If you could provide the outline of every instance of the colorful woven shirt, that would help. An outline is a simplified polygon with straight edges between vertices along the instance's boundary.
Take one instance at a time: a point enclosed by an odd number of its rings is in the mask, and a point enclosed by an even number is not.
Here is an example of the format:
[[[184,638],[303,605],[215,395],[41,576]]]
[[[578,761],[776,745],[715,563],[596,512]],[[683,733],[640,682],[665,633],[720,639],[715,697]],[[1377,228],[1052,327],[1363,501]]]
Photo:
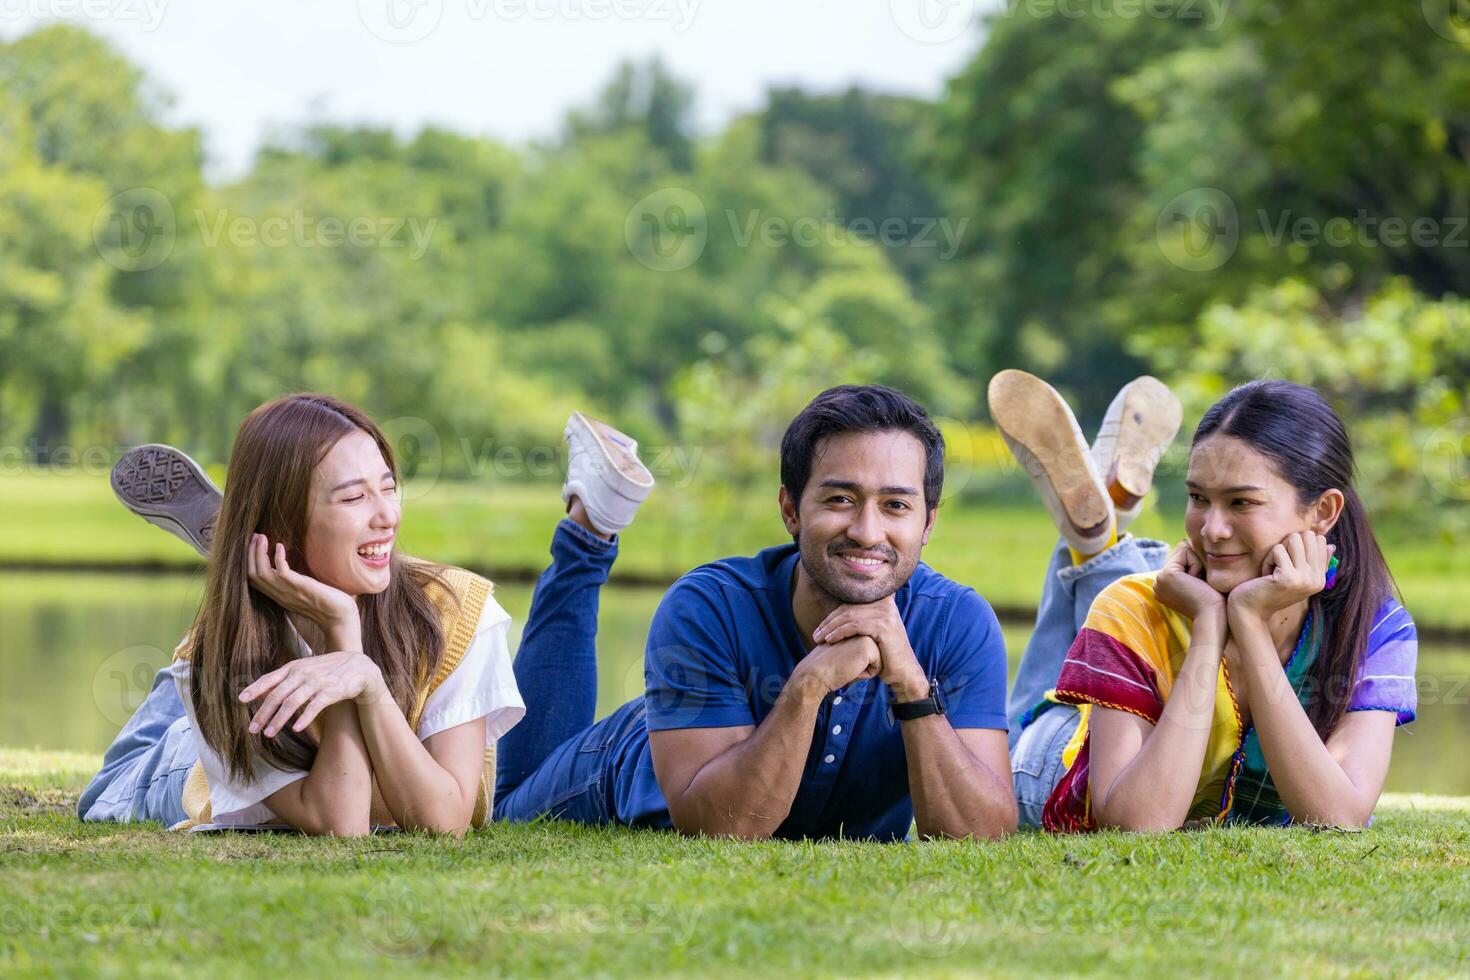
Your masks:
[[[1156,725],[1190,644],[1190,623],[1180,614],[1162,605],[1153,597],[1157,571],[1119,578],[1098,596],[1065,661],[1050,700],[1079,706],[1081,722],[1063,754],[1064,774],[1046,804],[1042,826],[1056,833],[1096,830],[1089,792],[1089,716],[1095,705],[1127,711]],[[1273,792],[1262,762],[1252,775],[1269,789],[1265,800],[1254,782],[1249,805],[1233,807],[1240,772],[1258,759],[1252,732],[1243,727],[1224,663],[1217,676],[1213,717],[1201,771],[1187,819],[1222,822],[1227,819],[1274,822],[1285,809],[1271,805]],[[1414,720],[1417,704],[1414,673],[1417,656],[1417,634],[1411,617],[1396,600],[1389,599],[1379,610],[1347,710],[1394,710],[1398,725]],[[1302,674],[1317,650],[1310,615],[1288,666],[1289,675]]]

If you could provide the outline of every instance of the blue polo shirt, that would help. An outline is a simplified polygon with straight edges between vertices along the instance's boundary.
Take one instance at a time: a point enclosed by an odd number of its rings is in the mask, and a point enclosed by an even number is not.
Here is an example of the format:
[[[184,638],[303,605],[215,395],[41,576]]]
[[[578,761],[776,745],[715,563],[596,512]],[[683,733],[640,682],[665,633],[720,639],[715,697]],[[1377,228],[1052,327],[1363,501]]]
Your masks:
[[[655,781],[646,731],[758,725],[765,719],[805,651],[792,610],[792,583],[799,556],[795,543],[766,549],[755,556],[720,560],[687,572],[666,594],[653,617],[645,653],[645,722],[618,754],[617,808],[630,823],[669,826],[667,807]],[[903,739],[898,722],[888,718],[888,687],[875,678],[850,684],[828,695],[820,707],[800,787],[789,814],[774,835],[780,838],[829,837],[900,839],[906,836],[913,817]],[[1001,631],[993,609],[973,589],[957,584],[920,562],[908,583],[895,594],[896,605],[920,665],[942,687],[952,727],[1005,729],[1006,658]]]

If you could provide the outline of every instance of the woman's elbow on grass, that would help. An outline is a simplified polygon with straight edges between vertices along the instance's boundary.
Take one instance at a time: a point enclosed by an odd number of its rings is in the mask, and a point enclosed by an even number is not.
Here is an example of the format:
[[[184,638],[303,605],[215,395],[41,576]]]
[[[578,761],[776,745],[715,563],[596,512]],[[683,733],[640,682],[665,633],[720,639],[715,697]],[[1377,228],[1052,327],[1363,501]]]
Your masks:
[[[343,813],[328,813],[319,815],[310,814],[295,823],[296,829],[310,836],[337,837],[365,837],[372,831],[368,814],[354,815]]]

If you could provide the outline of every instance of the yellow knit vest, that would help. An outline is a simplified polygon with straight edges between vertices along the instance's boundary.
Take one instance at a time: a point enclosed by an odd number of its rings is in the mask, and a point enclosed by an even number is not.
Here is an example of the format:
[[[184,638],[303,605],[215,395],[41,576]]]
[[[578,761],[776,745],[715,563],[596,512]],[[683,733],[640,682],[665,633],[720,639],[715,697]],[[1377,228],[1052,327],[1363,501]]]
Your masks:
[[[416,731],[427,700],[460,664],[472,641],[484,606],[494,587],[492,582],[463,569],[437,565],[440,576],[448,586],[448,590],[432,582],[426,590],[441,619],[445,648],[434,676],[421,684],[407,715],[408,726]],[[188,818],[171,829],[183,830],[212,821],[209,786],[201,763],[196,762],[187,778],[181,799]],[[495,747],[493,743],[486,747],[479,791],[471,822],[474,827],[483,826],[490,818],[493,807],[496,766]],[[391,826],[395,823],[374,782],[370,823],[374,826]],[[176,650],[175,659],[186,659],[187,641]],[[307,731],[318,727],[316,722]]]

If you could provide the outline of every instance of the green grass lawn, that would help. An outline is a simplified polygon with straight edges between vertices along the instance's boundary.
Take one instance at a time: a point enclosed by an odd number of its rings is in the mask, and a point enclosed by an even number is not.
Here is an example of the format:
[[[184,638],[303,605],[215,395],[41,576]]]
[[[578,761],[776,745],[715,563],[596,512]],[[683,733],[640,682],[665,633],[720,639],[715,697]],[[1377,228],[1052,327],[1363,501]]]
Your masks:
[[[190,565],[198,560],[186,546],[123,510],[112,497],[105,475],[41,474],[7,475],[0,482],[0,510],[5,534],[0,534],[0,563],[128,565],[144,562]],[[466,565],[506,577],[526,577],[546,566],[550,529],[563,510],[556,487],[438,481],[431,485],[406,485],[402,542],[407,551],[440,561]],[[614,579],[668,581],[701,562],[735,554],[748,554],[784,540],[774,494],[735,495],[719,489],[666,487],[656,491],[625,536]],[[1017,502],[997,504],[946,503],[924,558],[943,573],[976,588],[998,607],[1034,608],[1055,534],[1043,507],[1027,497]],[[1409,608],[1421,624],[1470,630],[1470,548],[1457,543],[1399,531],[1387,524],[1379,532]],[[1183,525],[1149,510],[1134,528],[1139,534],[1178,540]]]
[[[1213,975],[1258,974],[1349,976],[1462,973],[1470,967],[1470,799],[1393,796],[1380,805],[1376,826],[1364,833],[1229,829],[1151,837],[1115,834],[1069,837],[1022,834],[1000,843],[741,843],[685,839],[671,834],[547,825],[488,828],[459,842],[398,833],[354,841],[278,836],[168,834],[151,826],[82,826],[72,815],[76,794],[97,764],[96,756],[0,750],[0,975],[357,975],[390,970],[406,974],[815,975],[1106,973]]]

